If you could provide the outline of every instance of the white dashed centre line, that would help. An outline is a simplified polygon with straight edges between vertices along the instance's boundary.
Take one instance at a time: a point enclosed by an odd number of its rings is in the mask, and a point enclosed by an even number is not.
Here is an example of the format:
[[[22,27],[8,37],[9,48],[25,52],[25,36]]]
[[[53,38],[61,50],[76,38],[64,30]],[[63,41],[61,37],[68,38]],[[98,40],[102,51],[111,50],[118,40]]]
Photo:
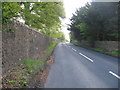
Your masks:
[[[76,51],[75,48],[74,51]]]
[[[76,51],[73,47],[72,50]]]
[[[119,76],[113,72],[111,71],[108,72],[117,78],[120,79],[120,76]]]
[[[93,60],[86,56],[81,53],[78,53],[90,61],[93,62]]]

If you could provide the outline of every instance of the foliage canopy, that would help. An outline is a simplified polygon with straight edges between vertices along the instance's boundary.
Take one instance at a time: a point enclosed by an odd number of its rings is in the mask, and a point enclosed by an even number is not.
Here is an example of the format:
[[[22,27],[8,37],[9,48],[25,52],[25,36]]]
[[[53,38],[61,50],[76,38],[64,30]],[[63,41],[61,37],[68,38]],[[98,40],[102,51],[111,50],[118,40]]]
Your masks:
[[[28,26],[35,28],[46,35],[50,37],[54,37],[63,39],[61,35],[61,30],[60,32],[61,24],[61,19],[64,18],[65,18],[65,14],[63,6],[63,2],[3,2],[2,6],[2,10],[3,18],[2,17],[3,24],[9,23],[10,21],[10,19],[17,18],[15,19],[20,18],[22,18]]]
[[[71,23],[69,28],[68,28],[71,32],[72,30],[71,40],[75,39],[79,41],[83,40],[87,40],[87,41],[91,42],[91,45],[95,43],[93,42],[97,40],[102,41],[106,41],[104,40],[110,41],[108,40],[117,41],[118,39],[118,3],[116,2],[90,2],[92,3],[88,3],[83,7],[79,8],[76,12],[72,17],[71,19],[72,23]],[[72,38],[73,37],[75,38]]]

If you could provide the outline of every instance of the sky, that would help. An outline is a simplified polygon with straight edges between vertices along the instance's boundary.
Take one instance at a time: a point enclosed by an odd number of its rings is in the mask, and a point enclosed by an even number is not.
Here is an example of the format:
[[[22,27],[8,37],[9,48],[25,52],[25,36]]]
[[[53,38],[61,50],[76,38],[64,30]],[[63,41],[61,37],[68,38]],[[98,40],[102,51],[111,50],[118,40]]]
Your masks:
[[[91,2],[91,0],[63,0],[64,4],[65,11],[66,15],[66,19],[65,19],[62,21],[63,25],[62,31],[64,32],[65,36],[68,41],[70,40],[69,36],[69,32],[71,32],[67,30],[67,25],[65,24],[70,24],[69,18],[71,18],[73,13],[75,13],[76,9],[77,9],[83,6],[88,2]]]

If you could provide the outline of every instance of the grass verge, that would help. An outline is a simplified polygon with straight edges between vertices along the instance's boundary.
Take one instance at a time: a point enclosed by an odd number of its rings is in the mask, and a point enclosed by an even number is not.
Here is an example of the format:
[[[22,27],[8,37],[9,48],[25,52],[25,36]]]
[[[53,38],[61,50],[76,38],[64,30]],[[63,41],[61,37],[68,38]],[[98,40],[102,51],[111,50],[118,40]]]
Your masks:
[[[4,77],[3,82],[4,83],[3,88],[18,88],[29,87],[30,83],[30,81],[34,75],[38,72],[42,71],[43,66],[44,68],[45,60],[40,60],[26,59],[27,60],[23,60],[22,64],[17,68],[15,68],[8,73],[10,74],[6,77]]]
[[[43,60],[38,60],[26,59],[27,60],[23,60],[23,64],[27,69],[28,70],[26,72],[30,73],[34,73],[38,72],[42,67],[43,69],[43,67],[45,63],[45,61]]]
[[[48,60],[48,58],[52,53],[55,47],[58,43],[57,41],[52,41],[46,51],[47,51],[46,53],[46,57]]]
[[[52,53],[55,47],[58,42],[54,41],[52,42],[51,42],[49,46],[47,47],[49,48],[46,48],[44,55],[46,58],[46,60],[39,60],[27,59],[23,60],[21,65],[15,68],[10,71],[8,76],[3,78],[3,84],[4,82],[3,88],[22,88],[24,87],[27,88],[25,87],[29,88],[31,84],[31,81],[36,78],[36,73],[40,73],[40,72],[42,73],[45,67],[46,61],[48,60]]]

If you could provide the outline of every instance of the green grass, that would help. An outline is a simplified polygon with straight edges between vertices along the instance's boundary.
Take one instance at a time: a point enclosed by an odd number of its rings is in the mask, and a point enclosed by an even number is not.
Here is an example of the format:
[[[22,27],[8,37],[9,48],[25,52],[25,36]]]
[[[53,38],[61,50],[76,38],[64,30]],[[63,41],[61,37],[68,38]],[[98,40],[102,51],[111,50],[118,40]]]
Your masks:
[[[27,68],[26,72],[29,73],[34,73],[38,71],[38,70],[44,66],[45,62],[46,61],[40,60],[38,60],[26,59],[27,60],[23,60],[23,64],[26,68],[27,66]]]
[[[28,78],[26,76],[22,76],[21,79],[26,80]]]
[[[101,48],[92,48],[93,50],[101,52],[105,52],[105,50]]]
[[[117,56],[120,56],[120,51],[114,51],[110,52],[106,52],[109,54]]]
[[[23,86],[27,86],[27,82],[23,80],[21,80],[20,79],[19,84]]]
[[[10,83],[15,83],[17,81],[13,80],[6,80]]]
[[[52,41],[47,49],[46,56],[48,58],[50,56],[56,45],[57,44],[59,43],[55,41]]]

